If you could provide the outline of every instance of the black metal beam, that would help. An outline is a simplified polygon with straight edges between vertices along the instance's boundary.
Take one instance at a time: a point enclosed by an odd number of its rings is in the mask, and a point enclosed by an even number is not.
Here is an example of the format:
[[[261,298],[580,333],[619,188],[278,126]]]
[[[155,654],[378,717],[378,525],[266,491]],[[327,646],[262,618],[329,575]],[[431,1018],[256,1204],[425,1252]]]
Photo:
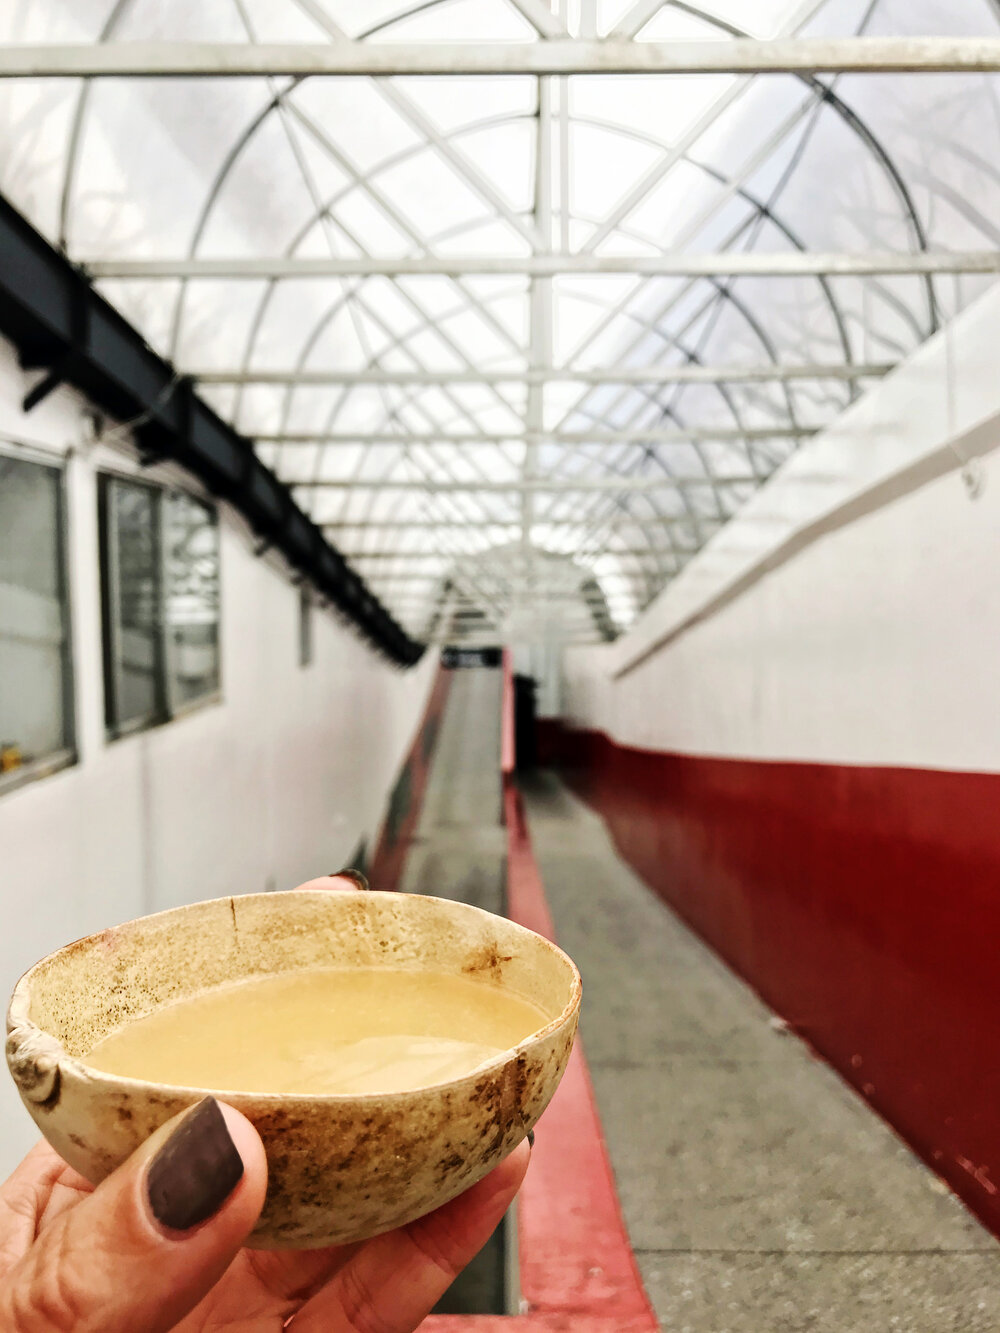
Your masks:
[[[294,500],[290,491],[257,457],[250,443],[227,424],[196,394],[192,384],[147,345],[139,332],[102,297],[85,277],[0,195],[0,331],[16,345],[23,366],[46,372],[28,402],[37,402],[57,382],[69,383],[83,393],[97,408],[123,421],[134,422],[133,433],[146,461],[174,460],[240,512],[259,536],[263,546],[276,549],[363,633],[372,645],[400,666],[414,665],[425,649],[410,637]]]

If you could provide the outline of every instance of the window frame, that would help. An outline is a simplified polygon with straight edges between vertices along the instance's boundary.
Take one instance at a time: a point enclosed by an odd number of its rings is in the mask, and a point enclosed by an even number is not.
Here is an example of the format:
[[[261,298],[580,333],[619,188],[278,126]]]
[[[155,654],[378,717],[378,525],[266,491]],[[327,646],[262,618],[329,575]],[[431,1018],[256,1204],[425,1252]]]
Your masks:
[[[104,729],[108,743],[160,727],[222,702],[222,593],[221,526],[218,506],[186,488],[103,467],[97,473]],[[164,507],[171,496],[179,496],[202,507],[212,518],[217,537],[217,576],[219,584],[219,601],[216,629],[217,684],[214,688],[187,701],[177,702],[172,676],[173,654],[165,611],[165,577],[167,561],[167,525],[164,520]],[[111,496],[115,484],[147,489],[154,497],[156,571],[156,630],[154,648],[154,705],[145,715],[120,722],[117,717],[119,694],[120,591],[117,542],[113,540]]]
[[[55,563],[63,633],[60,652],[62,720],[62,746],[8,773],[0,773],[0,797],[33,782],[55,774],[79,762],[75,683],[76,679],[74,651],[73,594],[70,573],[69,548],[70,544],[69,519],[68,458],[64,455],[24,444],[0,434],[0,456],[42,467],[57,474],[56,499],[57,510]]]

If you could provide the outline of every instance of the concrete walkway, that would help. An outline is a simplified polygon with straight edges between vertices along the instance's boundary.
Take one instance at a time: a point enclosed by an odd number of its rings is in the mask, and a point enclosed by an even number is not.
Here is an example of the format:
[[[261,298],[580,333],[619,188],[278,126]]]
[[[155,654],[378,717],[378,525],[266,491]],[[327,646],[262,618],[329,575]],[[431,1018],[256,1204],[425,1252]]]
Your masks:
[[[672,1333],[994,1333],[1000,1328],[1000,1247],[875,1115],[796,1039],[774,1030],[770,1013],[618,859],[600,820],[550,777],[540,777],[525,792],[534,846],[562,945],[577,961],[585,981],[583,1038],[633,1246],[662,1325]]]

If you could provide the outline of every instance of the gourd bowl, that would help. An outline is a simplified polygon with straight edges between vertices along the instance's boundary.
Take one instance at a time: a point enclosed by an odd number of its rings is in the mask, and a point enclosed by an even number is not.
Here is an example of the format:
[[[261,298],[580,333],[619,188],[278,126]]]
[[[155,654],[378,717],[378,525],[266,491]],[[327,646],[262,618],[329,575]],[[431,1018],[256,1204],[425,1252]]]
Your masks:
[[[398,893],[300,890],[208,900],[142,918],[75,942],[40,961],[19,980],[7,1014],[7,1058],[24,1104],[47,1140],[69,1164],[97,1184],[164,1122],[210,1093],[239,1109],[256,1126],[267,1152],[269,1176],[266,1204],[249,1244],[259,1248],[305,1248],[357,1241],[408,1223],[451,1199],[488,1173],[527,1135],[550,1100],[564,1072],[575,1035],[581,1000],[581,979],[571,960],[547,940],[503,918],[455,901]],[[486,980],[532,1001],[545,1016],[536,1032],[463,1078],[407,1091],[364,1095],[273,1095],[214,1088],[177,1087],[113,1075],[88,1067],[85,1056],[108,1034],[168,1004],[241,979],[319,967],[425,970]]]

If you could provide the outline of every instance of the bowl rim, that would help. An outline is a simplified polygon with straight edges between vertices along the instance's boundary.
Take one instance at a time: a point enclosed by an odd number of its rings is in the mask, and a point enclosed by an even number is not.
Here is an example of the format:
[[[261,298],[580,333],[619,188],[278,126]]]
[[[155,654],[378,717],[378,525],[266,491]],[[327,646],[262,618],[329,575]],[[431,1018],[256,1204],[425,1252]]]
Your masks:
[[[566,1005],[556,1017],[520,1041],[456,1079],[396,1091],[363,1093],[269,1093],[158,1082],[104,1072],[87,1064],[85,1058],[70,1055],[59,1039],[28,1017],[34,974],[64,954],[104,939],[127,926],[183,914],[195,908],[247,899],[274,901],[301,894],[327,901],[344,900],[344,895],[325,889],[295,889],[226,896],[183,904],[129,920],[71,941],[41,958],[22,974],[13,990],[5,1018],[8,1036],[18,1032],[18,1046],[40,1035],[45,1041],[45,1055],[53,1060],[61,1072],[69,1072],[93,1084],[120,1091],[175,1093],[186,1100],[213,1096],[237,1107],[251,1105],[277,1110],[293,1102],[303,1102],[314,1106],[405,1102],[427,1092],[460,1087],[498,1071],[560,1030],[579,1015],[582,998],[582,977],[573,959],[550,939],[509,918],[454,899],[395,891],[372,891],[364,896],[369,901],[387,898],[433,902],[477,916],[499,920],[516,931],[539,941],[569,968],[570,992]],[[8,1060],[13,1053],[8,1039]],[[280,975],[276,971],[254,975]]]

